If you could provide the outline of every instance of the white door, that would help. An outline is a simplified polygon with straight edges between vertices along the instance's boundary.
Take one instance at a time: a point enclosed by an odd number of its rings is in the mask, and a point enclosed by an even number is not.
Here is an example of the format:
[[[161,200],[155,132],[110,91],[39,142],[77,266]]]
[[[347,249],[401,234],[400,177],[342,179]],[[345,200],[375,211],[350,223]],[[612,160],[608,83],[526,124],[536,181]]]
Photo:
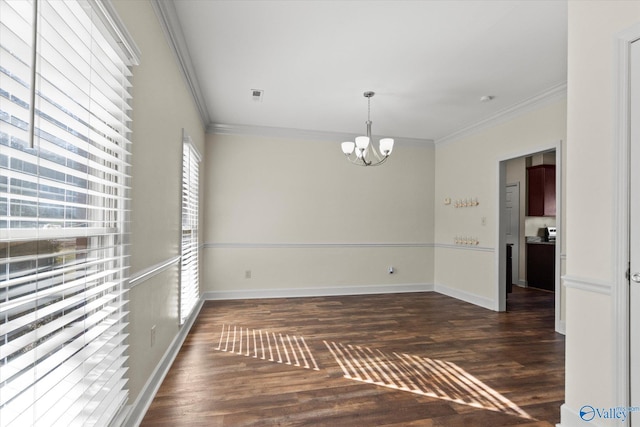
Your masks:
[[[506,193],[504,219],[506,226],[506,244],[512,244],[512,284],[519,282],[519,246],[520,224],[520,190],[519,183],[514,184],[508,184],[506,187]]]
[[[630,287],[630,330],[631,334],[630,347],[631,398],[630,402],[632,406],[640,406],[640,41],[631,44],[631,101],[630,105],[631,125],[630,182],[630,276],[631,280]],[[640,426],[640,413],[632,412],[632,426]]]

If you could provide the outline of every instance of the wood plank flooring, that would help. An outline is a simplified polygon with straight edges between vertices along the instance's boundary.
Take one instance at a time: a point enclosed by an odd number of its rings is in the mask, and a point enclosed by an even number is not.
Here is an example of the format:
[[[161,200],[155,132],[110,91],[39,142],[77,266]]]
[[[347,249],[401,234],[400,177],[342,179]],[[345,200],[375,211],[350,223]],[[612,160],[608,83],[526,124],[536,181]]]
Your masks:
[[[554,426],[559,420],[559,409],[564,399],[564,337],[554,332],[554,295],[544,291],[514,287],[506,313],[497,313],[435,293],[224,301],[206,301],[196,322],[142,422],[143,426],[461,426]]]

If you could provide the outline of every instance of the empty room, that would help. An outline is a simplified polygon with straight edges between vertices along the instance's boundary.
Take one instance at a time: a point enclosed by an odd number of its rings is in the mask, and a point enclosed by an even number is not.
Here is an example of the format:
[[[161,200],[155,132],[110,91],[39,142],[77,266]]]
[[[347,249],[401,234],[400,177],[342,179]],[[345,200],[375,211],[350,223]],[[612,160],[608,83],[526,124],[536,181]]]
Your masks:
[[[640,241],[640,174],[632,167],[640,161],[640,1],[461,1],[0,0],[0,426],[52,425],[145,426],[409,426],[640,426]]]

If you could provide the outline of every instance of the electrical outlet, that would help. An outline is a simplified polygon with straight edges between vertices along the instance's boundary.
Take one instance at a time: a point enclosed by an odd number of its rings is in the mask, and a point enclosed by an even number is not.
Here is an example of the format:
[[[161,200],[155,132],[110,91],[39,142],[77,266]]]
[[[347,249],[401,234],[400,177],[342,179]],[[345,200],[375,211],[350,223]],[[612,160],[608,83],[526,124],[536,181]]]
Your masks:
[[[245,273],[245,277],[246,279],[250,279],[252,277],[252,273],[251,270],[246,270]]]
[[[156,338],[156,325],[154,325],[151,327],[150,334],[150,340],[151,346],[152,348],[155,344]]]

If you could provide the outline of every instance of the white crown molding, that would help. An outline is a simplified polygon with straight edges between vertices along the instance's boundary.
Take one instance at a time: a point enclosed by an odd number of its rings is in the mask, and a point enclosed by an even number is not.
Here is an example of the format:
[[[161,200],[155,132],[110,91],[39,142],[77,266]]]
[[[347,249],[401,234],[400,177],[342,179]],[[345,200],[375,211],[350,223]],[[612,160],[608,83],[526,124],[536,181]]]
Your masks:
[[[198,82],[173,2],[160,0],[150,0],[171,49],[175,56],[182,74],[185,80],[200,114],[202,122],[207,126],[206,132],[212,134],[248,135],[310,140],[324,140],[331,141],[352,139],[359,135],[336,132],[306,130],[300,129],[273,127],[211,123],[209,113]],[[395,138],[397,142],[405,144],[441,144],[452,141],[506,121],[547,104],[566,97],[568,85],[564,82],[551,88],[540,94],[525,100],[497,113],[490,117],[463,127],[446,136],[436,140],[430,139],[408,138]]]
[[[291,128],[261,126],[211,123],[207,127],[206,132],[210,134],[229,135],[243,135],[267,137],[291,139],[310,140],[337,142],[349,140],[353,140],[359,135],[355,134],[327,131],[308,130]],[[434,144],[434,140],[428,139],[394,137],[395,142],[405,145],[417,145],[421,146]],[[373,135],[377,138],[379,136]]]
[[[248,125],[224,124],[210,123],[207,127],[206,132],[210,134],[231,135],[244,135],[283,138],[311,140],[346,140],[355,137],[350,134],[327,131],[318,131],[290,128]]]
[[[549,89],[499,112],[493,116],[465,126],[444,137],[435,140],[431,139],[405,138],[395,138],[397,142],[422,145],[427,144],[440,145],[473,134],[481,130],[506,122],[531,111],[567,97],[567,86],[566,81]],[[244,135],[311,140],[337,141],[352,139],[359,135],[327,131],[318,131],[288,128],[261,126],[209,123],[206,132],[212,134]]]
[[[567,95],[567,82],[562,83],[554,86],[539,94],[518,103],[499,112],[492,116],[474,123],[466,125],[446,136],[435,140],[436,145],[444,144],[473,134],[481,130],[506,122],[531,111],[566,97]]]
[[[184,37],[182,30],[173,1],[151,0],[151,4],[156,14],[161,27],[165,35],[169,45],[176,58],[180,70],[190,91],[200,115],[203,124],[206,125],[210,122],[210,117],[200,87]]]

